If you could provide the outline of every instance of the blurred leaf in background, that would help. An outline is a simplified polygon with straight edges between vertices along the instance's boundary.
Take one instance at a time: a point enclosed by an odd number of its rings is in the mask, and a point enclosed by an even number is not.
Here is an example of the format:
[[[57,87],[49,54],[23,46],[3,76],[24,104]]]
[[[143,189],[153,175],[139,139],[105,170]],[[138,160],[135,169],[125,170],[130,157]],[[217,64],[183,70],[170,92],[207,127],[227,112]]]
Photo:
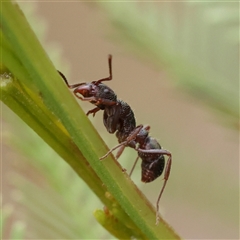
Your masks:
[[[24,222],[20,220],[19,221],[14,218],[14,211],[18,210],[12,205],[10,204],[5,204],[3,207],[1,204],[1,222],[0,220],[1,228],[1,237],[6,236],[8,236],[10,240],[11,239],[24,239],[26,230],[26,226]]]
[[[206,103],[212,110],[222,112],[221,121],[225,122],[237,130],[239,126],[238,116],[239,106],[238,108],[239,92],[238,83],[239,53],[238,49],[239,43],[239,7],[237,2],[201,2],[186,2],[177,3],[171,2],[137,2],[115,3],[103,2],[99,4],[107,13],[114,30],[112,38],[143,58],[147,60],[159,68],[164,68],[172,77],[177,85],[191,94],[196,98]]]

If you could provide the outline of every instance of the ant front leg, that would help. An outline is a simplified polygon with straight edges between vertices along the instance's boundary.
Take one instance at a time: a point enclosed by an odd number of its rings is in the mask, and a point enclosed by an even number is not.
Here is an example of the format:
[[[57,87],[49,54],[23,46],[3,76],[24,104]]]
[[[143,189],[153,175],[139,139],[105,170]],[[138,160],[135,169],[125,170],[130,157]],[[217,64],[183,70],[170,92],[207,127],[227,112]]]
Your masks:
[[[93,114],[93,118],[97,112],[101,110],[101,109],[97,107],[95,108],[90,110],[86,113],[87,117],[89,114]]]

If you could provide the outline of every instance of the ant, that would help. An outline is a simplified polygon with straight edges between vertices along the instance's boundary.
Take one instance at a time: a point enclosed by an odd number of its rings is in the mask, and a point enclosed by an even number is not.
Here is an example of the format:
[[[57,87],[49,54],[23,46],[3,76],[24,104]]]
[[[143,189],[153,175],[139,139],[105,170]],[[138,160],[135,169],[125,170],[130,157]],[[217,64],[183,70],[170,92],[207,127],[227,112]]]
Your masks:
[[[137,151],[138,155],[130,172],[130,177],[140,157],[142,160],[141,166],[142,170],[142,174],[141,181],[146,183],[151,182],[160,176],[165,168],[164,177],[164,182],[158,197],[156,204],[156,226],[159,221],[159,203],[163,192],[170,174],[172,160],[172,156],[169,151],[162,149],[160,145],[156,139],[149,136],[150,127],[141,125],[136,127],[136,122],[134,114],[130,106],[126,102],[117,99],[117,96],[113,90],[102,82],[112,80],[112,55],[108,56],[109,77],[103,78],[96,81],[92,81],[91,83],[81,83],[70,85],[69,84],[66,78],[62,73],[58,71],[65,82],[69,89],[74,89],[73,94],[82,101],[88,101],[96,106],[96,107],[88,111],[86,115],[93,114],[93,116],[100,110],[104,110],[103,119],[104,125],[109,133],[116,133],[119,144],[110,150],[107,154],[100,158],[100,160],[105,158],[116,149],[119,149],[116,155],[117,160],[121,155],[126,146],[130,147]],[[165,165],[165,160],[164,155],[169,156],[165,167]]]

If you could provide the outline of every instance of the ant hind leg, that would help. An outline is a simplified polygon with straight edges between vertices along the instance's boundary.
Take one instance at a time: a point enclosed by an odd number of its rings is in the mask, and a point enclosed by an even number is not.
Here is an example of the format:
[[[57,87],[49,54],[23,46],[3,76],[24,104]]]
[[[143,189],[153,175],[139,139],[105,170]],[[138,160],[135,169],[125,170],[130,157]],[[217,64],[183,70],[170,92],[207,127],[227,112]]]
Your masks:
[[[168,155],[169,157],[167,161],[166,168],[165,166],[164,178],[164,182],[159,195],[156,203],[156,225],[158,225],[160,219],[159,214],[159,203],[163,192],[167,183],[170,173],[172,161],[172,156],[170,155]]]

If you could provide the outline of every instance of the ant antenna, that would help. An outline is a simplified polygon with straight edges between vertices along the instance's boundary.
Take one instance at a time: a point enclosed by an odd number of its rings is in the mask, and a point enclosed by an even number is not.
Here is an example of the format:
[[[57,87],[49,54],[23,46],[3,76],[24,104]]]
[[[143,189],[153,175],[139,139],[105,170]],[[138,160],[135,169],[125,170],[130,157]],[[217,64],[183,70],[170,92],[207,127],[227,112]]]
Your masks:
[[[108,55],[108,59],[109,73],[109,77],[97,80],[96,82],[95,80],[95,84],[97,85],[102,82],[104,81],[108,81],[112,80],[112,55],[110,54]]]

